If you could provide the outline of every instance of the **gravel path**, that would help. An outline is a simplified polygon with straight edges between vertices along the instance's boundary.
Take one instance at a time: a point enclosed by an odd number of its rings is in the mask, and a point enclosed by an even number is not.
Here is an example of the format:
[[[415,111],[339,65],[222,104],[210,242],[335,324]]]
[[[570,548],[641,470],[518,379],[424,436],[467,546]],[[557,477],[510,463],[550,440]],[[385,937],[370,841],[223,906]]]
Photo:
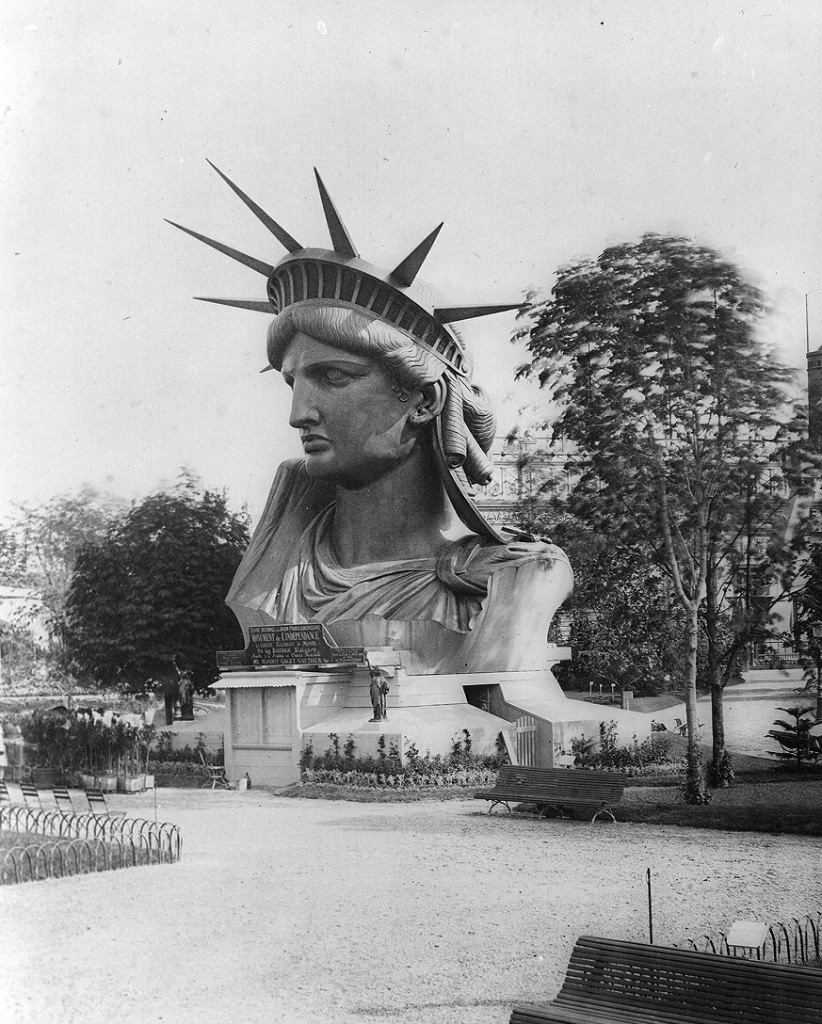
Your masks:
[[[488,817],[478,801],[365,804],[288,799],[264,793],[159,790],[159,818],[179,823],[185,840],[182,863],[0,889],[4,925],[0,956],[0,1018],[18,1024],[146,1024],[151,1021],[178,1024],[301,1024],[307,1022],[394,1024],[506,1024],[513,1002],[551,998],[561,983],[573,941],[582,932],[647,941],[646,867],[653,869],[655,941],[663,944],[725,928],[736,918],[785,921],[818,908],[822,891],[822,839],[704,831],[630,824],[590,826],[585,822]],[[153,817],[153,798],[150,794],[110,799],[131,814]]]

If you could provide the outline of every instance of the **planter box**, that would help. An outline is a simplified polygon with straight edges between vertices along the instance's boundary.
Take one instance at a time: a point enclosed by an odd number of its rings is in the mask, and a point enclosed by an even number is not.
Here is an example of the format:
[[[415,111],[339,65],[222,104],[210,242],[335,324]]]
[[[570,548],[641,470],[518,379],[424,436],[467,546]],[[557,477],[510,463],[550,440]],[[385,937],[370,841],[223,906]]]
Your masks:
[[[117,791],[123,793],[130,793],[141,792],[145,790],[145,775],[139,774],[137,775],[125,775],[117,777]]]
[[[103,792],[117,792],[117,775],[115,774],[94,775],[95,785],[93,788],[99,789]]]
[[[59,783],[61,774],[58,768],[44,767],[33,767],[31,774],[33,784],[40,788],[52,788]]]
[[[96,777],[92,774],[81,772],[79,775],[79,781],[81,786],[85,789],[92,789],[97,788],[96,783]]]
[[[145,788],[148,790],[153,790],[155,787],[155,776],[152,774],[145,774]]]

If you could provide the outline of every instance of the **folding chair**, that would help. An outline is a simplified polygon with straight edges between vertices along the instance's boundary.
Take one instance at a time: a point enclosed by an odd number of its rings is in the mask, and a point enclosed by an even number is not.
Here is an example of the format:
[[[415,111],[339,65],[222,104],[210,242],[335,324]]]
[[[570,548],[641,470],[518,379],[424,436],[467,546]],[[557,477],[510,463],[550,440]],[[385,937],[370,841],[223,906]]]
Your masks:
[[[21,820],[27,824],[31,814],[28,808],[14,799],[11,794],[5,781],[0,779],[0,827],[7,825],[16,831]]]
[[[85,791],[91,813],[96,817],[101,818],[110,818],[125,817],[125,811],[115,811],[109,810],[106,802],[104,793],[98,789],[89,789]]]
[[[53,786],[53,792],[54,798],[58,808],[62,813],[67,815],[79,813],[74,806],[69,792],[67,786]]]
[[[228,789],[232,789],[226,773],[224,765],[216,765],[213,763],[214,753],[209,747],[201,747],[199,753],[202,764],[208,774],[206,781],[200,786],[203,788],[211,783],[212,790],[218,786]]]
[[[33,783],[27,782],[21,782],[20,787],[24,802],[30,810],[39,812],[44,810],[40,799],[40,795],[38,789]]]
[[[20,787],[27,812],[27,824],[39,829],[51,829],[60,822],[62,815],[56,805],[50,807],[42,803],[40,791],[32,782],[20,782]]]
[[[88,820],[94,817],[88,805],[83,809],[76,807],[66,786],[54,786],[52,792],[57,809],[62,818],[63,824],[61,834],[69,835],[73,834],[79,837]]]

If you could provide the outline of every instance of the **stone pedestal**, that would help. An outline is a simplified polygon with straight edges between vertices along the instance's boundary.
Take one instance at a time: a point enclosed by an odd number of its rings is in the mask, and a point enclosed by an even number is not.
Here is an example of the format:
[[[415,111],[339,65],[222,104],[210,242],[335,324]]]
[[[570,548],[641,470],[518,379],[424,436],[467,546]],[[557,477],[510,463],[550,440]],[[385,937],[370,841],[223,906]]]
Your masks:
[[[536,732],[536,740],[528,745],[529,757],[542,766],[551,767],[575,737],[598,738],[600,720],[616,721],[621,742],[629,742],[634,734],[641,739],[650,732],[649,716],[567,700],[547,664],[539,670],[412,675],[405,666],[407,652],[384,647],[368,649],[369,664],[380,668],[388,681],[387,720],[371,723],[370,675],[365,667],[338,668],[332,671],[247,669],[223,673],[218,686],[226,690],[229,726],[225,744],[228,777],[241,779],[247,771],[258,784],[280,786],[299,781],[301,752],[309,743],[315,754],[322,754],[333,745],[335,735],[341,751],[349,740],[353,740],[355,757],[394,752],[402,759],[412,743],[421,755],[449,755],[456,740],[464,741],[468,730],[473,754],[497,754],[501,745],[516,752],[518,729]]]

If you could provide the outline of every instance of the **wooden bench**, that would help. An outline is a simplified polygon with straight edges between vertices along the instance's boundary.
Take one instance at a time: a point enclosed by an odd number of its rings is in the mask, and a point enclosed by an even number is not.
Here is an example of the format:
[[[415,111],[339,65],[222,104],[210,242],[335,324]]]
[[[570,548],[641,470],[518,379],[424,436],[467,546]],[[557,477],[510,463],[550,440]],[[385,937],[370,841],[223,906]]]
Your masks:
[[[616,1024],[620,1021],[651,1024],[818,1024],[822,1017],[822,970],[588,936],[577,939],[563,986],[555,1000],[549,1004],[515,1006],[509,1024]]]
[[[488,813],[492,812],[496,805],[503,804],[511,812],[510,802],[535,803],[543,814],[546,809],[553,809],[559,812],[578,807],[588,810],[595,807],[592,824],[600,814],[608,814],[612,821],[616,820],[611,809],[620,799],[624,790],[626,778],[624,773],[562,768],[550,769],[505,765],[500,768],[496,782],[492,789],[476,793],[475,798],[492,800]]]

